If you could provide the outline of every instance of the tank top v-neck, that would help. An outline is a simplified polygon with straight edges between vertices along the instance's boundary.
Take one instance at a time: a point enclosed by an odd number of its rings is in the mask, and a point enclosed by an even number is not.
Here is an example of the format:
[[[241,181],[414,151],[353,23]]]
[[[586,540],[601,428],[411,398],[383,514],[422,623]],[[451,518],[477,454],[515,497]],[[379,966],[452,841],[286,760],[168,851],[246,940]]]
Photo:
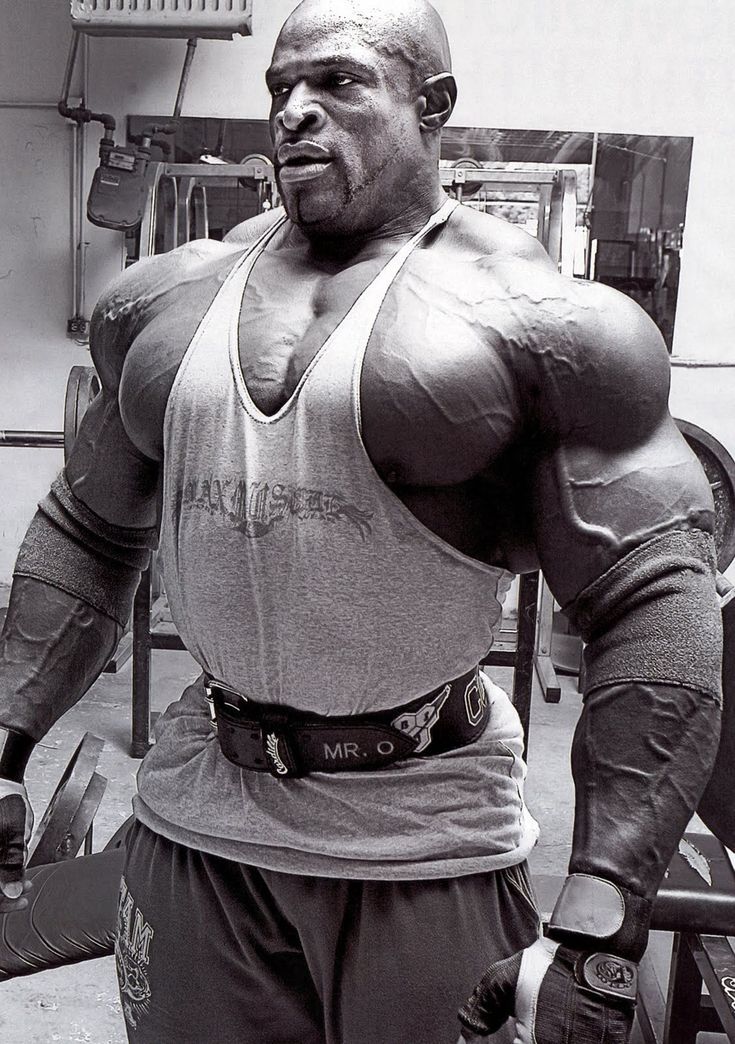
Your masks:
[[[282,225],[278,222],[235,264],[206,313],[184,357],[170,395],[165,418],[161,560],[172,617],[188,650],[210,676],[254,699],[329,715],[357,714],[396,706],[431,690],[475,665],[490,647],[510,578],[505,571],[465,556],[421,524],[379,477],[361,437],[360,391],[363,362],[382,304],[406,261],[432,231],[449,220],[456,204],[449,201],[392,257],[362,293],[313,358],[287,401],[272,415],[260,411],[249,394],[240,363],[240,314],[250,273]],[[287,783],[237,769],[222,757],[207,723],[201,683],[195,683],[159,722],[156,744],[140,769],[138,817],[173,840],[268,868],[337,876],[383,877],[446,876],[524,859],[536,833],[522,803],[521,729],[504,693],[489,685],[494,714],[484,738],[469,748],[375,772],[319,774]],[[438,828],[435,814],[445,806],[451,821]],[[477,795],[467,792],[468,780],[475,780]]]

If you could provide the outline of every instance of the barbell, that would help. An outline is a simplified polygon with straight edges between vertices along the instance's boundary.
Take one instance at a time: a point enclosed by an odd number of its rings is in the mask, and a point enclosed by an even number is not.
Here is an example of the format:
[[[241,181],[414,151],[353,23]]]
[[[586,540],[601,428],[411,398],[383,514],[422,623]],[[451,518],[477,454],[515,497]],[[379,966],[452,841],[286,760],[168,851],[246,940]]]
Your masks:
[[[66,386],[63,419],[63,431],[22,430],[0,430],[0,446],[46,448],[63,448],[66,461],[75,441],[81,420],[89,405],[100,390],[99,379],[93,367],[77,365],[71,368]]]

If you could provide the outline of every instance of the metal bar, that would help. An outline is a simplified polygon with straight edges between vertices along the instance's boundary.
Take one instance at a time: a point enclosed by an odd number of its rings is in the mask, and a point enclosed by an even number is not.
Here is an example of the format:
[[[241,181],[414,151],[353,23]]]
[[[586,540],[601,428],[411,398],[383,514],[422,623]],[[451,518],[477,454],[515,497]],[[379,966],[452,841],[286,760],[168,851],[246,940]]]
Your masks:
[[[72,37],[70,45],[62,88],[61,96],[58,105],[59,111],[68,107],[68,98],[78,50],[80,37],[76,32],[72,32]]]
[[[665,1024],[663,1034],[663,1044],[695,1044],[698,1031],[698,1015],[702,992],[702,977],[694,958],[692,947],[696,940],[696,936],[685,934],[676,934],[674,940],[668,989]]]
[[[591,279],[593,274],[591,229],[591,217],[594,206],[594,193],[598,162],[599,146],[599,133],[595,132],[593,136],[592,153],[590,166],[588,200],[585,210],[585,227],[587,231],[587,239],[585,255],[585,278]]]
[[[0,430],[0,446],[54,448],[64,448],[64,432],[21,430]]]
[[[542,579],[538,615],[538,643],[535,663],[544,701],[551,703],[558,703],[561,698],[561,689],[552,660],[553,620],[555,601],[546,581]]]
[[[168,633],[158,633],[152,630],[151,635],[151,648],[159,650],[184,650],[187,648],[178,634]]]
[[[494,644],[487,656],[481,663],[496,667],[514,667],[516,662],[516,651],[513,649],[498,649]]]
[[[692,953],[700,974],[707,988],[713,1005],[722,1024],[722,1030],[727,1036],[728,1041],[735,1041],[735,1001],[732,996],[735,991],[735,954],[729,941],[723,937],[702,935],[692,937]]]
[[[81,223],[80,218],[81,201],[78,191],[80,173],[79,169],[80,157],[79,149],[80,125],[75,122],[71,124],[73,140],[71,154],[70,221],[70,228],[72,275],[72,304],[71,317],[82,315],[79,308],[79,280],[80,274],[78,256]]]
[[[549,247],[549,230],[550,214],[552,191],[552,185],[541,187],[539,192],[537,230],[537,238],[547,252]]]
[[[673,356],[670,361],[672,367],[691,368],[689,369],[700,368],[712,368],[716,369],[723,368],[735,368],[735,362],[731,361],[719,360],[693,359]]]
[[[534,668],[534,654],[536,633],[539,572],[535,572],[521,575],[519,580],[516,659],[513,686],[513,701],[524,729],[524,758],[527,754],[530,726],[530,710]]]
[[[508,169],[485,169],[479,168],[470,170],[460,169],[458,179],[456,170],[450,168],[441,168],[440,172],[441,184],[448,185],[472,183],[520,185],[533,187],[544,185],[553,184],[557,175],[557,171],[531,171]]]
[[[151,605],[151,575],[149,569],[142,574],[134,602],[133,615],[132,713],[132,729],[131,756],[135,758],[143,758],[150,747],[150,701],[151,655],[150,617]]]
[[[34,101],[19,100],[15,101],[0,100],[0,109],[41,109],[58,110],[58,102]],[[80,99],[74,99],[76,103]]]
[[[78,185],[79,205],[79,237],[78,241],[79,259],[79,315],[84,317],[86,306],[86,264],[87,244],[84,238],[85,200],[85,184],[87,156],[87,124],[80,126],[79,149],[79,181]],[[89,38],[85,35],[83,39],[82,52],[82,96],[80,104],[86,106],[89,95]]]
[[[160,181],[166,167],[164,163],[149,163],[145,176],[146,182],[146,193],[147,197],[140,229],[139,238],[140,245],[139,249],[141,258],[154,255],[155,249],[155,230],[158,205],[158,196]]]
[[[173,116],[174,121],[178,120],[180,116],[191,67],[197,45],[196,37],[187,39],[187,46],[185,59],[178,90]]]
[[[189,176],[181,180],[178,193],[176,213],[177,239],[180,243],[188,243],[191,239],[191,201],[196,182],[195,178]]]
[[[252,168],[246,165],[236,164],[216,164],[162,163],[162,176],[176,177],[183,176],[201,178],[235,178],[244,177],[253,178]]]
[[[458,180],[454,170],[441,168],[440,175],[442,184],[446,186],[465,183],[469,181],[496,185],[527,186],[530,191],[540,186],[553,185],[557,177],[557,171],[535,171],[494,169],[490,170],[476,169],[471,170],[471,176]],[[209,164],[163,163],[163,174],[167,176],[194,176],[201,178],[253,177],[252,169],[242,164]]]
[[[559,262],[561,274],[572,277],[574,272],[575,239],[577,198],[576,172],[561,170],[559,174],[562,194],[561,203],[562,213],[561,217],[562,233]]]
[[[662,1028],[664,1023],[666,1007],[665,999],[650,947],[639,964],[638,991],[638,996],[636,1008],[636,1020],[640,1034],[645,1044],[661,1044],[658,1028]]]

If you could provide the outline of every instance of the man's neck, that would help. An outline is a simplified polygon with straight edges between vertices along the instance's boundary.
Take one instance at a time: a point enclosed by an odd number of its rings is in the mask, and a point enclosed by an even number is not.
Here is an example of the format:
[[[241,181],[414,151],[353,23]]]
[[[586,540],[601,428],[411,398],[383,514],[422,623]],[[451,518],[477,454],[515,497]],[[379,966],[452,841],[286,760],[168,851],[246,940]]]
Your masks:
[[[302,243],[317,262],[331,262],[342,266],[359,258],[375,256],[385,252],[392,252],[422,229],[435,212],[436,213],[448,199],[438,181],[433,189],[410,201],[409,205],[400,211],[384,217],[377,223],[355,227],[310,227],[293,224],[290,239],[293,244]]]

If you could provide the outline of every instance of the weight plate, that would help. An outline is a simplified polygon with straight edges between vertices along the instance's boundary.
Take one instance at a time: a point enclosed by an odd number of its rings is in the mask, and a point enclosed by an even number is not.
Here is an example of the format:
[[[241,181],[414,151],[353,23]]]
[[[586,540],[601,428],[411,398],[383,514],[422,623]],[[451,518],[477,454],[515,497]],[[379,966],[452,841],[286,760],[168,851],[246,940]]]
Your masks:
[[[67,461],[77,435],[82,418],[90,404],[100,390],[100,384],[99,379],[93,367],[75,366],[71,368],[66,387],[64,410],[64,454]]]
[[[273,171],[273,162],[267,157],[260,154],[251,154],[242,158],[239,162],[239,166],[245,168],[243,175],[238,180],[241,185],[254,191],[258,190],[258,184],[263,182]]]
[[[677,419],[677,425],[688,443],[699,459],[711,487],[715,505],[715,540],[719,571],[723,573],[735,558],[735,461],[721,443],[706,431],[694,424]]]

